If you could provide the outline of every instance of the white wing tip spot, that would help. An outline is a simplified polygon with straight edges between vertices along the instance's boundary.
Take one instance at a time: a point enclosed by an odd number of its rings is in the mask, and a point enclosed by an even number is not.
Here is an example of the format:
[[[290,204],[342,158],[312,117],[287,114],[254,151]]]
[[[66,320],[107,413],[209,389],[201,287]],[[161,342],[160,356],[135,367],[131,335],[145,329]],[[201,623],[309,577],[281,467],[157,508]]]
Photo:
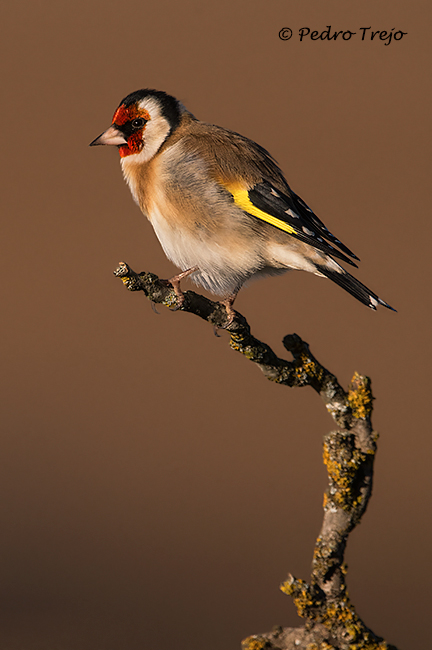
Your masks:
[[[280,198],[280,196],[272,187],[271,190],[271,194],[276,197],[279,198]]]
[[[286,210],[285,209],[285,213],[289,215],[294,218],[298,219],[300,218],[299,215],[294,212],[290,209]]]
[[[302,229],[304,233],[310,236],[316,237],[315,236],[315,232],[310,230],[304,226],[303,225]]]

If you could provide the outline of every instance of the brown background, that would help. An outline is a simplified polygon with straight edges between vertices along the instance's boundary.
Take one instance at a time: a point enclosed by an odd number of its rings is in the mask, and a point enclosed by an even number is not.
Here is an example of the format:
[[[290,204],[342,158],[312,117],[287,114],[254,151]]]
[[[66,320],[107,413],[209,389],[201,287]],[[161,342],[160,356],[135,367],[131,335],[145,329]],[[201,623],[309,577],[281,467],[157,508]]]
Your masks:
[[[153,2],[43,1],[10,3],[2,12],[3,253],[3,417],[1,491],[1,648],[8,650],[92,650],[143,649],[234,650],[246,635],[298,622],[293,605],[277,588],[288,572],[307,579],[314,540],[320,525],[325,475],[321,458],[321,437],[334,426],[312,390],[293,391],[267,383],[258,370],[228,348],[226,335],[215,339],[210,327],[192,316],[162,310],[158,317],[141,295],[129,294],[111,274],[120,259],[166,278],[174,272],[122,180],[115,149],[88,149],[88,143],[107,127],[120,98],[141,87],[155,87],[177,95],[199,118],[242,132],[272,151],[293,187],[363,260],[357,276],[399,310],[371,312],[332,283],[301,273],[257,283],[242,292],[236,306],[248,317],[254,332],[282,354],[281,337],[297,331],[346,386],[355,369],[372,377],[376,397],[375,426],[381,432],[374,496],[361,527],[351,536],[347,553],[350,593],[361,615],[374,630],[404,649],[429,646],[431,513],[430,352],[430,215],[428,155],[430,2],[389,0],[219,1]],[[358,31],[361,26],[409,32],[400,43],[361,42],[359,34],[348,42],[299,42],[296,32],[302,26],[323,30],[327,26]],[[277,32],[287,25],[295,31],[292,40],[282,43]]]

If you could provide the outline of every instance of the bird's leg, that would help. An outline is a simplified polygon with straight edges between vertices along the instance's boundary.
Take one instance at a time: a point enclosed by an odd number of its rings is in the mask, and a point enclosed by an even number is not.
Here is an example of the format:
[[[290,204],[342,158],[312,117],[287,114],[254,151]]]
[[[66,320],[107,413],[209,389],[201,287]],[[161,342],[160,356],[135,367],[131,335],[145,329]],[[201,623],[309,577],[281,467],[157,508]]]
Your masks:
[[[181,289],[180,284],[181,280],[190,275],[198,270],[198,266],[194,266],[172,277],[164,282],[171,284],[177,297],[177,304],[173,311],[180,309],[183,304],[185,300],[184,294]]]
[[[228,318],[228,321],[224,328],[227,328],[233,322],[236,313],[232,306],[233,306],[235,300],[239,292],[240,288],[239,286],[228,298],[219,302],[225,306]]]

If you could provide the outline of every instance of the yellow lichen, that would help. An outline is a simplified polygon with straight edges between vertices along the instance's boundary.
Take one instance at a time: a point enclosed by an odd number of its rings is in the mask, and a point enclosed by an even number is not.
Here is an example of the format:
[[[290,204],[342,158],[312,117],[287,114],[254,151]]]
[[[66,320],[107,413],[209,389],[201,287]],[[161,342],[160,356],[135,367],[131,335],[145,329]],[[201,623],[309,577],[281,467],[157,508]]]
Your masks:
[[[304,352],[300,356],[301,363],[301,367],[297,369],[297,375],[301,374],[301,371],[306,373],[309,377],[314,377],[321,382],[324,371],[323,367],[317,362],[311,359]]]
[[[243,348],[242,344],[232,340],[230,343],[230,347],[234,350],[240,352],[250,360],[252,360],[255,358],[255,354],[253,349],[247,346]]]
[[[314,597],[308,584],[301,580],[296,580],[291,577],[280,587],[283,592],[292,596],[299,615],[304,618],[309,618],[322,623],[331,633],[337,637],[339,633],[343,631],[345,641],[350,644],[346,647],[350,650],[388,650],[388,646],[385,641],[377,639],[365,626],[357,614],[349,599],[347,592],[338,600],[325,603]],[[333,646],[324,640],[320,645],[312,643],[306,648],[317,650],[334,650]],[[260,650],[268,646],[244,646],[243,650]],[[320,558],[320,538],[318,538],[315,552],[316,557]],[[342,564],[342,572],[346,574],[347,566]],[[263,637],[250,637],[250,639],[259,639],[266,641]]]
[[[291,596],[297,609],[298,615],[303,618],[306,618],[310,615],[308,610],[321,604],[320,601],[316,601],[311,593],[309,585],[304,581],[300,579],[295,581],[291,578],[280,585],[281,592]]]
[[[177,307],[177,300],[178,300],[174,293],[170,293],[161,303],[170,308],[173,307]]]
[[[271,645],[268,640],[260,636],[254,635],[249,637],[248,637],[242,641],[242,650],[264,650],[271,647]]]
[[[351,644],[348,646],[349,650],[388,650],[389,646],[385,641],[378,642],[374,640],[371,640],[367,639],[363,639],[358,643]]]
[[[325,506],[327,506],[329,501],[333,504],[346,510],[350,508],[359,506],[363,499],[361,495],[354,494],[353,489],[357,473],[367,456],[354,447],[350,448],[348,440],[339,439],[341,434],[332,434],[325,439],[323,453],[323,461],[326,466],[331,482],[331,487],[325,501]]]
[[[362,376],[355,372],[352,381],[347,398],[353,414],[356,419],[364,419],[370,416],[372,409],[373,396],[371,390],[371,382],[368,377]]]
[[[280,590],[287,595],[292,595],[294,592],[294,585],[295,583],[290,580],[287,580],[280,585]]]

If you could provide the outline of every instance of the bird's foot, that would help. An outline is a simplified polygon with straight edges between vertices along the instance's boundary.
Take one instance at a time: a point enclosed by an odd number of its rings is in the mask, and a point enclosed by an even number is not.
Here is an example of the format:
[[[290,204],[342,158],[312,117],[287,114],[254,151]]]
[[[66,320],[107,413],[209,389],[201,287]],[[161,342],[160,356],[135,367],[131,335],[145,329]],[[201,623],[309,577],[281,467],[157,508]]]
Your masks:
[[[226,301],[221,301],[221,302],[225,307],[227,315],[227,319],[228,319],[224,327],[224,329],[226,329],[233,323],[236,313],[234,309],[232,307],[232,303],[229,303],[228,300]]]
[[[198,270],[198,267],[195,266],[172,277],[167,280],[164,280],[164,282],[172,286],[174,290],[177,299],[175,307],[171,308],[171,311],[176,311],[180,309],[183,305],[185,301],[185,296],[183,292],[180,287],[181,280]]]
[[[239,290],[236,290],[233,294],[224,300],[219,302],[224,306],[226,310],[227,317],[227,321],[223,329],[228,329],[233,322],[236,316],[236,312],[233,308],[233,304],[237,296]]]

